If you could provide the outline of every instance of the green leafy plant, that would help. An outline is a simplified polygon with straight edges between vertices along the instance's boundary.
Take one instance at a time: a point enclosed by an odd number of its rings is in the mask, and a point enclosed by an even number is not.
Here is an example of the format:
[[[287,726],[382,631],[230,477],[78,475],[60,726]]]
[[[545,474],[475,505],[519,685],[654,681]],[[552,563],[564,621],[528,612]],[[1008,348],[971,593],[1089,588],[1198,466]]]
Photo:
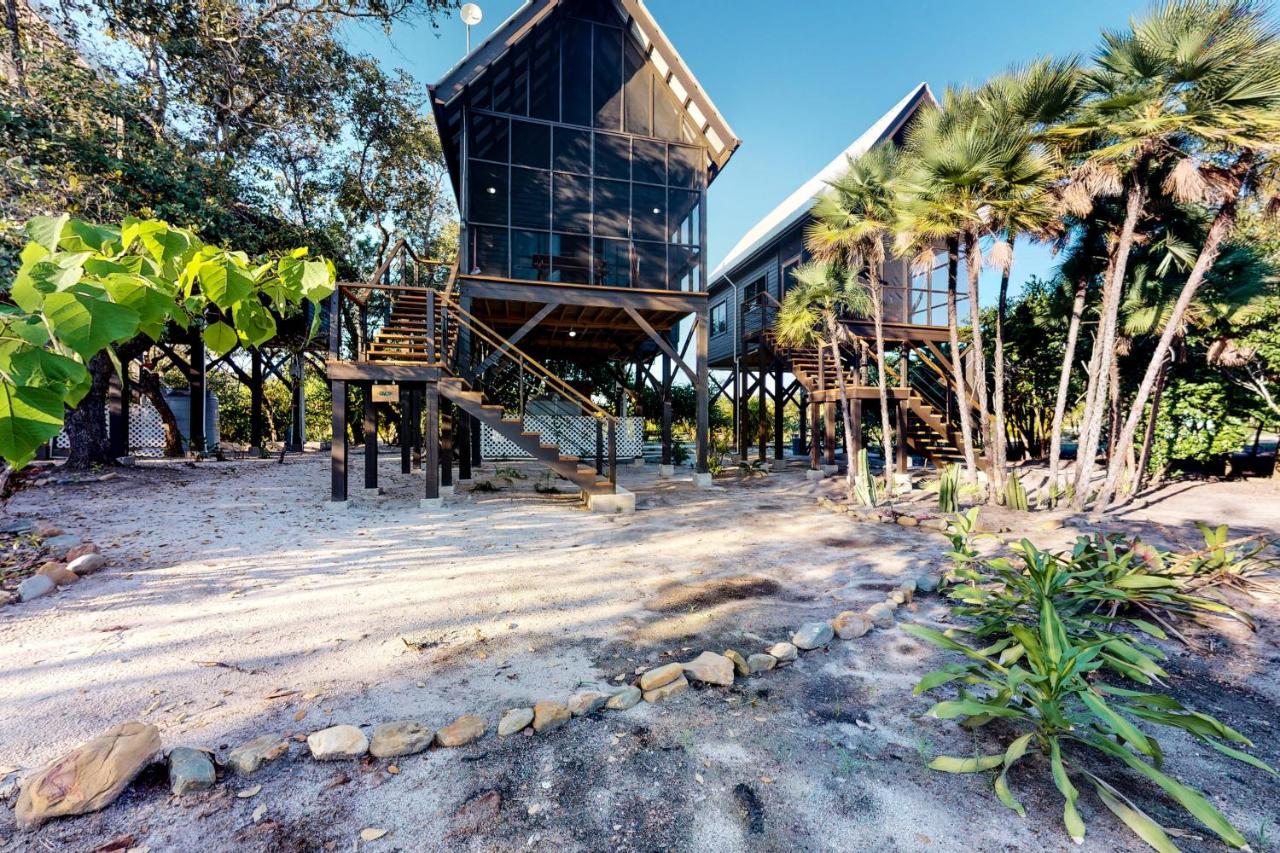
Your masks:
[[[954,571],[966,569],[980,560],[980,555],[974,546],[975,539],[982,535],[979,531],[979,507],[972,507],[967,512],[953,514],[946,522],[945,534],[951,545],[951,549],[946,555],[952,562]]]
[[[944,513],[955,513],[959,511],[958,493],[960,477],[960,465],[952,463],[942,470],[939,488],[939,510]]]
[[[857,500],[865,506],[874,508],[878,503],[877,483],[870,473],[867,450],[863,448],[857,455],[854,494]]]
[[[499,467],[495,469],[494,476],[499,479],[504,479],[510,482],[516,480],[520,480],[527,479],[527,475],[515,467],[509,466]]]
[[[246,254],[203,244],[191,230],[175,228],[162,221],[126,218],[119,228],[87,223],[64,215],[33,218],[24,227],[30,239],[20,253],[21,264],[8,291],[13,304],[0,306],[0,456],[18,468],[30,460],[39,446],[62,431],[65,407],[74,407],[90,389],[87,361],[105,350],[115,361],[113,346],[142,334],[158,341],[169,325],[201,328],[206,346],[217,356],[239,346],[260,346],[276,336],[276,317],[293,311],[305,301],[315,305],[313,331],[320,318],[319,304],[333,291],[335,276],[331,262],[308,258],[304,247],[276,260],[253,265]]]
[[[1280,557],[1276,550],[1276,542],[1263,535],[1253,535],[1230,539],[1229,528],[1226,524],[1213,527],[1197,522],[1204,541],[1204,548],[1167,560],[1170,575],[1186,578],[1185,589],[1196,589],[1207,586],[1230,587],[1243,592],[1253,592],[1262,589],[1267,578],[1273,580],[1280,566]]]
[[[672,444],[671,455],[673,463],[678,466],[682,466],[687,465],[691,457],[687,444],[678,440],[674,440]]]
[[[747,479],[767,476],[769,472],[769,466],[767,461],[763,460],[748,460],[744,459],[739,462],[737,466],[738,473],[741,478]]]
[[[1033,624],[1011,624],[1008,630],[1022,652],[1012,660],[1006,649],[974,649],[945,634],[920,625],[903,625],[904,630],[938,647],[963,654],[968,660],[924,675],[914,690],[918,694],[950,684],[957,685],[957,697],[936,703],[928,713],[940,719],[959,719],[964,727],[977,728],[999,719],[1021,733],[997,753],[967,757],[941,756],[928,763],[932,769],[958,774],[995,770],[994,791],[1002,804],[1021,815],[1026,812],[1009,787],[1008,770],[1034,750],[1048,762],[1050,776],[1064,800],[1063,822],[1072,839],[1081,844],[1087,830],[1077,807],[1079,792],[1071,778],[1072,772],[1092,785],[1100,800],[1143,840],[1159,851],[1177,851],[1167,830],[1085,764],[1081,756],[1090,752],[1122,764],[1152,782],[1231,847],[1244,848],[1247,840],[1200,792],[1163,772],[1164,749],[1143,724],[1152,724],[1180,729],[1229,757],[1275,775],[1271,767],[1239,748],[1253,745],[1244,735],[1210,716],[1190,710],[1171,697],[1121,688],[1085,678],[1101,667],[1108,644],[1101,640],[1082,642],[1073,637],[1051,601],[1045,598]]]
[[[1016,473],[1011,473],[1005,481],[1004,504],[1011,509],[1025,512],[1029,510],[1028,495],[1023,483]]]

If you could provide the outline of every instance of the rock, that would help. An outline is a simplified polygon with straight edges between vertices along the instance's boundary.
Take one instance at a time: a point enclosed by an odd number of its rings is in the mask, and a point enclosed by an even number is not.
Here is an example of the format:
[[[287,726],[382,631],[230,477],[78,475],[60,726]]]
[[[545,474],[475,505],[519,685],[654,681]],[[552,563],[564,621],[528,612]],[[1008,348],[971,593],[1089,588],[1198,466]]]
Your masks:
[[[683,673],[697,681],[720,686],[729,686],[733,684],[735,671],[735,664],[727,657],[706,650],[693,660],[683,665]]]
[[[226,764],[234,773],[247,776],[253,774],[265,764],[278,758],[288,752],[288,742],[274,734],[266,734],[258,737],[232,750],[227,757]]]
[[[875,627],[882,628],[887,628],[893,626],[893,608],[885,603],[878,603],[868,608],[865,612],[866,617],[870,620]]]
[[[80,537],[72,534],[60,534],[44,540],[43,544],[55,555],[64,555],[72,549],[82,544]]]
[[[661,686],[643,693],[643,699],[647,702],[654,703],[671,698],[685,691],[689,685],[688,680],[682,675],[675,680],[666,683]]]
[[[605,706],[608,710],[627,710],[638,704],[642,698],[642,692],[639,687],[632,685],[622,689],[609,698]]]
[[[504,713],[499,722],[497,732],[500,737],[506,737],[517,733],[523,730],[531,724],[534,718],[534,708],[515,708]]]
[[[589,714],[602,708],[609,698],[608,694],[597,691],[588,690],[577,693],[570,697],[565,707],[576,717]]]
[[[437,744],[442,747],[460,747],[472,743],[483,735],[487,729],[487,722],[481,717],[474,715],[463,715],[437,732],[436,737]]]
[[[771,647],[767,652],[776,659],[779,664],[784,664],[795,660],[798,656],[798,651],[796,646],[788,642],[780,642]]]
[[[647,671],[640,676],[639,685],[642,691],[650,691],[665,685],[683,676],[684,669],[681,663],[671,663]]]
[[[169,781],[171,792],[175,795],[180,796],[191,792],[208,789],[214,785],[216,777],[214,764],[209,754],[203,750],[187,747],[176,747],[169,753]]]
[[[64,531],[59,527],[49,522],[39,522],[31,529],[38,538],[47,539],[62,535]]]
[[[907,603],[909,596],[903,589],[893,589],[888,596],[888,601],[892,602],[899,605]]]
[[[68,550],[65,559],[70,562],[89,554],[96,554],[100,552],[99,546],[93,543],[85,543]]]
[[[942,518],[930,518],[922,521],[920,525],[932,530],[943,532],[947,531],[948,525],[947,520]]]
[[[69,570],[63,562],[49,561],[42,565],[37,571],[37,575],[42,575],[48,577],[58,586],[68,586],[79,580],[78,574]]]
[[[901,515],[896,518],[898,525],[906,527],[914,527],[918,525],[919,521],[916,517],[909,515]]]
[[[736,673],[741,676],[745,676],[750,674],[750,669],[746,659],[740,653],[733,649],[726,649],[723,655],[732,662]]]
[[[844,611],[836,616],[831,622],[831,626],[837,636],[844,640],[856,639],[865,635],[871,630],[872,625],[869,619],[863,615],[852,611]]]
[[[802,625],[793,635],[791,643],[799,649],[806,650],[816,649],[829,643],[833,638],[833,629],[827,622],[812,622]]]
[[[31,532],[34,528],[33,523],[27,519],[17,518],[0,523],[0,534],[21,534]]]
[[[383,723],[375,727],[369,743],[369,753],[378,758],[386,758],[416,754],[426,750],[434,740],[434,732],[420,722],[406,720]]]
[[[542,733],[555,729],[567,722],[571,717],[570,711],[561,703],[547,700],[536,703],[534,707],[534,717],[532,725],[535,732]]]
[[[931,593],[935,592],[939,589],[941,582],[941,575],[931,573],[919,576],[916,581],[917,591],[925,593]]]
[[[747,660],[751,674],[756,674],[770,670],[777,666],[778,661],[773,655],[765,653],[756,653],[749,656]]]
[[[308,735],[307,743],[313,758],[317,760],[335,760],[357,758],[366,754],[369,749],[369,739],[358,727],[343,724],[330,727]]]
[[[107,562],[106,557],[95,552],[82,555],[72,560],[67,567],[67,569],[81,576],[95,572],[106,566]]]
[[[112,803],[142,769],[150,763],[160,748],[159,729],[154,726],[132,721],[112,728],[49,764],[25,780],[15,808],[15,816],[18,826],[25,829],[35,828],[51,818],[97,811]]]
[[[23,602],[30,601],[52,593],[56,588],[56,584],[53,579],[45,575],[33,575],[23,580],[18,587],[18,597]]]

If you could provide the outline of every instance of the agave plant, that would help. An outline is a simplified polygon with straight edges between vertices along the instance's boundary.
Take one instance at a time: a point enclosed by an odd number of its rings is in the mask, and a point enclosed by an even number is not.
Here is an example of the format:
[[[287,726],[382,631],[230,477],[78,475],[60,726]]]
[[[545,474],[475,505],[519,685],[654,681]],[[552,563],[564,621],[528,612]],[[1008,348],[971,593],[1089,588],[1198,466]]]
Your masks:
[[[1063,823],[1072,840],[1082,844],[1087,829],[1078,809],[1079,794],[1071,775],[1091,783],[1100,800],[1143,840],[1160,852],[1177,850],[1167,830],[1092,769],[1096,761],[1082,762],[1083,755],[1092,752],[1120,763],[1151,781],[1227,844],[1241,849],[1247,846],[1245,838],[1200,792],[1162,771],[1164,752],[1158,740],[1141,726],[1148,723],[1180,729],[1229,757],[1275,775],[1275,770],[1241,749],[1253,744],[1241,733],[1210,716],[1190,710],[1169,696],[1131,690],[1085,679],[1104,665],[1110,644],[1105,639],[1075,640],[1051,600],[1044,599],[1043,607],[1031,624],[1010,623],[1010,638],[1022,651],[1012,660],[1007,647],[972,648],[943,633],[920,625],[903,625],[904,630],[939,647],[964,654],[969,660],[926,674],[915,687],[916,695],[950,684],[958,685],[957,697],[936,703],[928,713],[940,719],[959,719],[966,728],[979,727],[999,718],[1022,732],[1001,751],[990,755],[936,757],[929,765],[931,769],[958,774],[995,770],[994,791],[1002,804],[1023,816],[1026,811],[1009,787],[1008,770],[1034,750],[1047,761],[1050,776],[1064,800]]]
[[[878,495],[876,483],[870,472],[867,450],[864,448],[857,453],[856,460],[856,477],[854,491],[855,496],[865,507],[875,507],[878,503]]]
[[[1004,504],[1012,509],[1025,512],[1029,510],[1029,505],[1027,493],[1023,483],[1017,474],[1011,473],[1005,482],[1004,497]]]
[[[959,485],[960,465],[954,463],[949,465],[942,471],[939,489],[939,508],[942,513],[957,513],[959,509],[958,493]]]

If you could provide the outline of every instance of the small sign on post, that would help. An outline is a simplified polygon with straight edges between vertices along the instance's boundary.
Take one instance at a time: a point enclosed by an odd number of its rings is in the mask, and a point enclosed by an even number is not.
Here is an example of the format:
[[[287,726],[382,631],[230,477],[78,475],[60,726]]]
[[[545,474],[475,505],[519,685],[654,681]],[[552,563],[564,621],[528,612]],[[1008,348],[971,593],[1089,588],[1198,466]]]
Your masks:
[[[372,386],[372,398],[374,402],[393,403],[399,403],[399,386],[396,384],[376,384]]]

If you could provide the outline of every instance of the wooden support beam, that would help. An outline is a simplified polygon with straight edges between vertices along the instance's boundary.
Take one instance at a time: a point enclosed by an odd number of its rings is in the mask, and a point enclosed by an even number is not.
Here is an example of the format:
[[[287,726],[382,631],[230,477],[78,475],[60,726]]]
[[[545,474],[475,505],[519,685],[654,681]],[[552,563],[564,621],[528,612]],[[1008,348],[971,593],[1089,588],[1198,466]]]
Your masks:
[[[662,409],[661,414],[660,434],[661,446],[661,465],[672,465],[672,417],[673,411],[671,393],[672,376],[671,371],[671,356],[662,355],[662,383],[660,392]]]
[[[656,344],[663,353],[674,361],[679,368],[684,371],[692,383],[696,386],[698,382],[697,374],[682,360],[676,352],[660,333],[656,332],[653,328],[637,310],[628,304],[624,310]]]
[[[476,372],[478,376],[498,361],[507,349],[512,348],[532,331],[550,314],[563,304],[557,300],[544,305],[515,332],[506,338],[499,348],[490,353],[480,364]]]
[[[819,439],[820,419],[820,404],[815,400],[809,400],[809,416],[811,425],[810,448],[810,462],[811,470],[819,470],[820,443]]]
[[[347,467],[348,445],[346,414],[347,407],[346,394],[347,383],[343,381],[331,381],[332,403],[331,470],[331,500],[335,502],[346,502],[348,495],[348,482]]]
[[[207,449],[207,439],[205,433],[205,349],[201,330],[193,326],[190,332],[189,339],[190,354],[188,379],[190,392],[189,425],[189,452],[202,455]]]
[[[784,397],[782,383],[783,369],[779,364],[774,367],[774,382],[773,397],[774,405],[773,420],[774,442],[774,458],[779,461],[783,460],[785,453],[783,432],[784,428],[783,410],[784,406]]]
[[[903,474],[907,473],[909,462],[905,439],[907,431],[907,402],[899,400],[896,404],[896,428],[898,439],[895,446],[896,456],[896,472]],[[886,469],[888,461],[886,458]]]
[[[262,451],[263,446],[264,422],[264,410],[265,398],[263,385],[262,352],[255,347],[251,351],[250,414],[250,450]]]
[[[427,383],[424,396],[424,404],[425,412],[423,466],[425,485],[425,499],[439,499],[439,394],[435,382]]]
[[[406,383],[398,383],[399,411],[400,418],[398,427],[401,462],[401,473],[407,474],[411,472],[412,452],[412,392]]]
[[[292,427],[291,431],[292,443],[289,449],[296,452],[302,452],[305,446],[306,434],[305,401],[305,369],[302,357],[299,353],[294,355],[294,382],[291,391],[291,417]]]
[[[468,481],[472,480],[472,443],[471,434],[474,429],[478,429],[478,424],[474,424],[472,415],[455,407],[457,434],[457,456],[460,480]]]
[[[364,396],[363,421],[364,456],[364,488],[369,489],[378,488],[378,447],[377,424],[377,411],[371,384],[367,384],[363,386]]]
[[[709,435],[709,375],[708,362],[709,340],[709,323],[707,317],[707,311],[704,307],[696,316],[692,333],[697,339],[695,354],[696,377],[695,382],[695,403],[696,409],[695,432],[695,472],[708,473]]]
[[[128,362],[123,362],[120,375],[114,372],[110,375],[108,387],[108,436],[111,457],[116,458],[128,456],[130,448],[130,406],[132,393]]]
[[[453,476],[454,424],[457,410],[453,402],[446,399],[439,404],[440,414],[440,450],[441,486],[452,487],[453,483]]]

